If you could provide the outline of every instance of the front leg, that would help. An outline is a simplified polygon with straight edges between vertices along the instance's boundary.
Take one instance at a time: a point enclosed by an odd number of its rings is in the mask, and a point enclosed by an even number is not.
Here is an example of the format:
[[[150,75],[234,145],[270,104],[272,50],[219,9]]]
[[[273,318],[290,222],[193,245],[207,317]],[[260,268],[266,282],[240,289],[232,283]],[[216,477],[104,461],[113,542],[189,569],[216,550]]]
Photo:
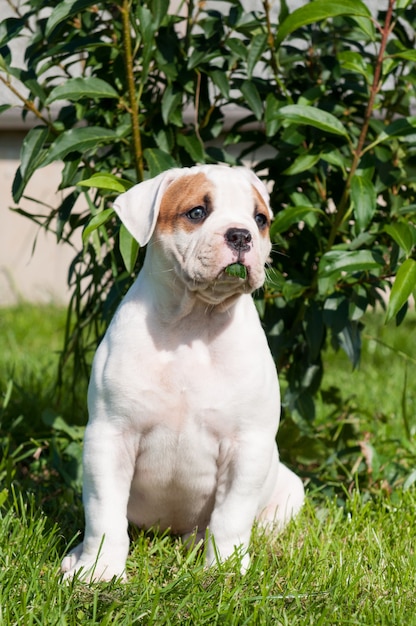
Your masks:
[[[83,497],[85,512],[86,528],[83,542],[67,555],[63,560],[61,568],[65,578],[71,578],[76,574],[87,581],[110,580],[114,577],[124,577],[125,564],[129,548],[127,510],[130,489],[135,463],[135,456],[132,444],[127,443],[122,433],[110,425],[97,421],[87,426],[84,443],[83,466],[84,470],[83,489]]]
[[[273,455],[272,445],[264,441],[264,436],[254,433],[249,433],[237,443],[238,449],[224,455],[225,459],[220,465],[219,478],[215,504],[209,524],[209,531],[211,538],[207,547],[207,554],[206,558],[208,566],[216,563],[217,559],[223,561],[231,556],[238,550],[241,561],[241,572],[245,573],[249,566],[250,560],[248,550],[252,527],[259,508],[263,487]]]

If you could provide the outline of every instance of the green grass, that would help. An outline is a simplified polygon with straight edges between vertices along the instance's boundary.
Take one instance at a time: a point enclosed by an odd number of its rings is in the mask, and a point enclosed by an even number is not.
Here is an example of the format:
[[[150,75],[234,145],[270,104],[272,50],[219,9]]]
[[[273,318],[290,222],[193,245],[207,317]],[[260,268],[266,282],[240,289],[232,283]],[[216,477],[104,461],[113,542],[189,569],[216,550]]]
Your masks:
[[[281,537],[269,542],[258,533],[254,533],[252,550],[253,562],[246,576],[241,576],[233,562],[218,569],[204,570],[202,555],[186,552],[179,540],[137,534],[128,562],[128,583],[114,582],[90,586],[77,582],[64,586],[59,582],[58,567],[64,545],[56,525],[50,525],[47,517],[30,507],[25,508],[18,502],[5,515],[1,523],[0,624],[70,624],[76,626],[80,624],[233,624],[237,626],[244,624],[355,624],[415,624],[414,601],[416,570],[414,515],[416,500],[414,492],[399,492],[392,498],[379,498],[367,502],[356,492],[343,509],[333,501],[323,507],[315,508],[311,499],[296,522],[290,525]]]
[[[0,312],[0,502],[0,625],[161,624],[257,624],[324,625],[416,624],[414,591],[416,582],[416,529],[415,450],[416,378],[412,344],[416,323],[412,316],[402,328],[383,327],[379,317],[369,317],[361,367],[355,373],[342,353],[327,352],[323,392],[318,399],[316,420],[310,434],[296,430],[296,420],[285,419],[282,428],[283,450],[301,467],[309,492],[304,510],[282,535],[270,541],[255,530],[252,541],[252,564],[246,576],[240,576],[237,564],[231,561],[220,568],[205,570],[201,552],[187,552],[179,540],[166,536],[160,537],[132,530],[134,539],[128,561],[128,582],[87,585],[77,581],[62,586],[58,570],[62,555],[83,525],[78,470],[82,430],[72,425],[86,416],[73,415],[73,404],[54,390],[54,378],[64,323],[63,311],[25,306]],[[292,452],[288,446],[288,434],[296,434]]]
[[[360,488],[374,492],[411,485],[416,479],[416,354],[414,340],[416,333],[416,317],[413,312],[400,327],[390,324],[385,326],[381,315],[370,315],[366,317],[360,366],[355,371],[342,349],[336,353],[329,348],[324,355],[325,375],[316,402],[316,419],[309,425],[304,423],[298,424],[295,416],[289,416],[281,425],[278,437],[283,454],[294,464],[303,465],[305,477],[309,484],[320,488],[325,495],[331,495],[335,492],[342,497],[342,489],[351,492],[358,483]]]

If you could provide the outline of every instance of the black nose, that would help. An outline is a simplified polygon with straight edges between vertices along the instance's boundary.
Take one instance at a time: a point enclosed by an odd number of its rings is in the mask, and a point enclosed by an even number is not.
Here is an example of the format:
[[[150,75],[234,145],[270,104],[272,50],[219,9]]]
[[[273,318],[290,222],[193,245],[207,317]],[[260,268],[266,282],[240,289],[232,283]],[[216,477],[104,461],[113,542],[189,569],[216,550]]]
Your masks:
[[[229,228],[225,234],[225,239],[228,246],[238,251],[245,251],[249,250],[250,246],[249,245],[252,240],[252,236],[250,232],[246,229],[240,228]]]

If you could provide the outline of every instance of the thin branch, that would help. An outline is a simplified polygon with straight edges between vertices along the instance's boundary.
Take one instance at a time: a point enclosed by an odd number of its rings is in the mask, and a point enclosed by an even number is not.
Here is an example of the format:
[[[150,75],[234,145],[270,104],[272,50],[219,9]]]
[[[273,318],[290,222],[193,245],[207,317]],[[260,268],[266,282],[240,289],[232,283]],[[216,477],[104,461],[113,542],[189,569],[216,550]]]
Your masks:
[[[384,26],[381,31],[382,36],[379,50],[376,62],[372,85],[370,90],[370,94],[365,113],[362,127],[356,148],[353,154],[353,161],[351,167],[331,230],[328,240],[326,249],[329,250],[332,246],[336,238],[339,228],[343,221],[348,210],[348,203],[350,192],[350,187],[352,179],[357,169],[362,156],[370,122],[374,107],[375,99],[381,87],[381,75],[383,60],[388,39],[391,33],[392,17],[393,10],[396,0],[389,0]]]
[[[188,0],[188,11],[186,21],[186,31],[185,35],[186,49],[188,51],[190,46],[192,26],[193,26],[193,18],[194,4],[194,0]],[[178,13],[179,15],[179,10]]]
[[[9,6],[18,16],[18,17],[22,17],[22,15],[18,7],[10,0],[6,0],[6,1]]]
[[[263,6],[265,14],[266,19],[267,37],[267,41],[271,54],[271,63],[272,69],[276,77],[278,74],[278,67],[275,55],[274,53],[275,49],[275,41],[273,32],[271,27],[270,10],[270,4],[269,0],[263,0]]]
[[[34,104],[34,102],[26,98],[12,85],[11,81],[6,78],[0,74],[0,81],[23,103],[25,108],[30,111],[49,128],[53,131],[53,125],[48,119],[44,117]]]
[[[196,71],[197,77],[197,83],[195,93],[195,116],[194,120],[195,128],[195,133],[198,140],[204,149],[204,143],[202,139],[200,134],[199,115],[200,98],[201,84],[201,74],[198,70]]]
[[[131,117],[132,127],[132,134],[135,166],[138,182],[142,182],[144,175],[144,167],[142,146],[139,122],[139,106],[136,95],[134,74],[133,67],[133,62],[132,45],[130,27],[130,4],[129,0],[123,0],[122,7],[120,8],[122,20],[123,37],[124,43],[125,64],[129,102],[129,112]]]
[[[285,86],[282,82],[279,77],[279,68],[276,55],[276,51],[275,39],[271,24],[270,10],[271,10],[270,4],[269,0],[263,0],[262,4],[264,9],[266,19],[267,41],[268,46],[270,51],[270,62],[276,83],[281,91],[284,95],[292,100],[288,91]]]

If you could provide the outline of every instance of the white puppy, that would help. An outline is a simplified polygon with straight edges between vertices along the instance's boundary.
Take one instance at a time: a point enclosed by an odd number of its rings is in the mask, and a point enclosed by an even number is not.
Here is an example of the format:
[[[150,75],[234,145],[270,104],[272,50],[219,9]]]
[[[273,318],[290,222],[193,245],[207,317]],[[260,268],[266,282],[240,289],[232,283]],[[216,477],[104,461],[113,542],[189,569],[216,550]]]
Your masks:
[[[276,369],[250,293],[264,284],[264,265],[270,252],[269,228],[271,216],[266,188],[249,169],[208,165],[168,171],[136,186],[119,197],[113,206],[125,225],[142,246],[149,243],[143,268],[115,315],[95,357],[89,390],[89,417],[84,446],[84,500],[86,520],[85,540],[63,560],[62,569],[69,578],[77,572],[89,580],[107,580],[124,574],[129,544],[127,530],[128,520],[142,528],[157,527],[183,536],[195,530],[203,536],[208,528],[207,564],[226,559],[239,547],[244,571],[249,565],[248,546],[254,519],[281,527],[302,507],[304,492],[301,480],[280,462],[275,440],[281,409]],[[245,267],[246,278],[229,274],[224,270],[237,262]]]

